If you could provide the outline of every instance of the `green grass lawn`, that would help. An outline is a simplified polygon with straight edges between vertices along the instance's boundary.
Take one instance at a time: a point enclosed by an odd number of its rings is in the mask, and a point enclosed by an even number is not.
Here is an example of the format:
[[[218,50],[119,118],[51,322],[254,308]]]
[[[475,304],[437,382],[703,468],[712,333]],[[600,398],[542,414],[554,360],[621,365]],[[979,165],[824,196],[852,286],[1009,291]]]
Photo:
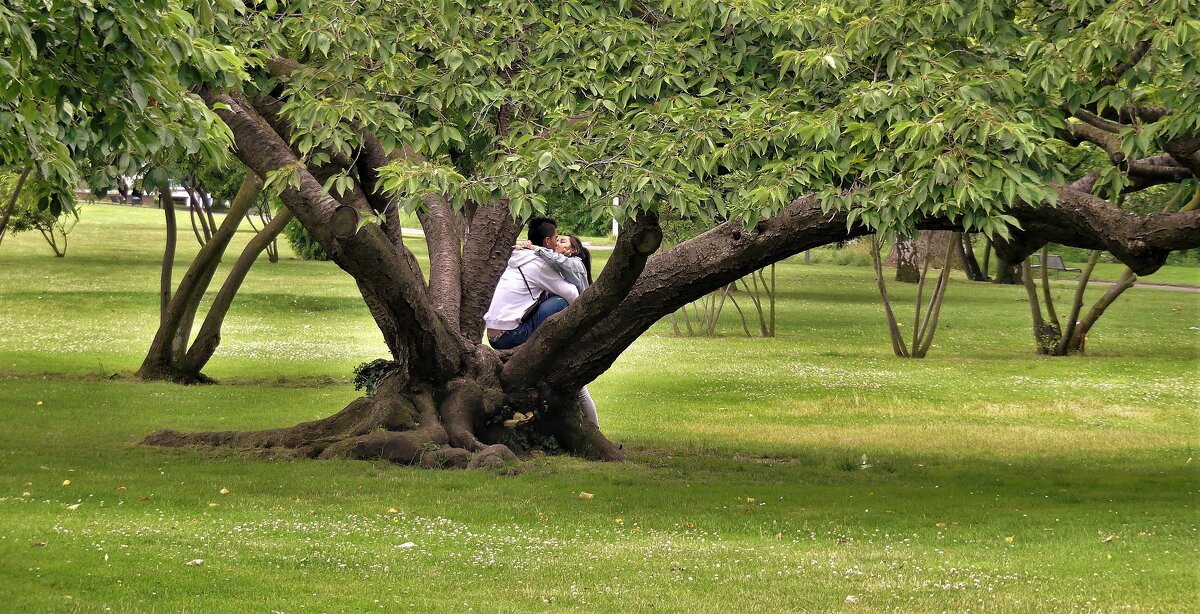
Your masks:
[[[1088,338],[1088,357],[1035,357],[1024,289],[953,281],[930,358],[911,362],[892,357],[869,268],[789,261],[779,265],[778,337],[743,338],[735,313],[727,308],[718,339],[674,337],[668,321],[657,324],[591,386],[605,431],[632,453],[629,462],[603,465],[560,456],[527,459],[511,474],[425,470],[363,462],[274,461],[239,453],[141,448],[135,442],[153,429],[238,429],[280,426],[329,415],[354,397],[351,369],[386,352],[351,280],[332,264],[284,260],[253,269],[226,325],[223,343],[208,370],[222,385],[190,388],[131,380],[156,325],[162,213],[125,207],[86,206],[66,259],[55,259],[35,235],[8,236],[0,247],[0,532],[0,603],[5,611],[688,611],[1193,611],[1198,601],[1200,423],[1195,373],[1200,360],[1200,293],[1133,288],[1112,307]],[[1188,283],[1197,270],[1166,266],[1158,275]],[[178,263],[184,267],[196,247],[184,229]],[[1054,286],[1063,305],[1074,291],[1066,276]],[[912,300],[913,288],[893,287],[898,300]]]

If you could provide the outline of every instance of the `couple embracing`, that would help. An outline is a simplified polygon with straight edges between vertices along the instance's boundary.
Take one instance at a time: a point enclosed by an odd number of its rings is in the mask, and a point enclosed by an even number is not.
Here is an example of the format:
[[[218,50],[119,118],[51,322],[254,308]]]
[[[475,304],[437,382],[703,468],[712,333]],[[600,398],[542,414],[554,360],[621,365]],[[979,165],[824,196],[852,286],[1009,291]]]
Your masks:
[[[575,235],[558,236],[556,220],[546,217],[535,217],[529,221],[527,239],[516,246],[498,283],[489,308],[484,317],[489,342],[495,349],[511,349],[527,341],[543,322],[575,301],[592,282],[590,253]],[[598,426],[595,407],[585,387],[581,391],[579,403],[587,418]]]

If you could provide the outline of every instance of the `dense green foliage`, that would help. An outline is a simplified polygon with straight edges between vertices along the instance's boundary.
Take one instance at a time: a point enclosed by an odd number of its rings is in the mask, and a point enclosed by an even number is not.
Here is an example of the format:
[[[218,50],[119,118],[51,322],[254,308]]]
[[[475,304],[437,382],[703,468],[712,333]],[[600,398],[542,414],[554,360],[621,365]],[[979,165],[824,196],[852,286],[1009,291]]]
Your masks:
[[[556,193],[574,193],[596,211],[624,217],[637,208],[670,208],[681,218],[741,217],[748,222],[770,215],[799,194],[816,191],[830,207],[851,208],[855,217],[882,228],[903,227],[920,215],[944,213],[986,232],[1005,232],[1004,208],[1015,201],[1050,202],[1056,183],[1066,178],[1064,134],[1079,108],[1099,113],[1132,105],[1172,109],[1155,120],[1128,124],[1118,136],[1118,149],[1131,159],[1148,156],[1167,140],[1200,131],[1200,59],[1191,51],[1200,37],[1199,7],[1192,0],[1074,1],[1052,7],[1007,0],[926,2],[687,0],[549,3],[349,0],[242,3],[159,0],[101,4],[21,2],[0,9],[0,82],[6,103],[0,109],[0,165],[34,160],[49,181],[66,186],[78,177],[73,161],[88,159],[97,186],[139,170],[163,151],[221,148],[223,130],[188,88],[199,85],[281,94],[290,137],[306,163],[318,166],[333,156],[353,159],[365,133],[406,154],[384,173],[385,185],[414,207],[431,188],[459,203],[507,198],[515,214],[528,215]],[[1108,165],[1096,187],[1106,191],[1129,181],[1120,165]],[[326,183],[335,195],[353,186],[355,170],[347,168]],[[283,168],[267,179],[279,186],[294,182],[293,168]],[[610,211],[613,194],[625,196],[618,211]]]
[[[628,463],[593,463],[560,456],[524,461],[508,475],[425,470],[364,462],[287,462],[233,453],[152,449],[130,445],[154,428],[255,430],[320,418],[353,399],[351,368],[366,358],[387,353],[352,280],[330,263],[285,260],[252,271],[228,319],[228,336],[210,367],[222,385],[185,387],[131,380],[155,326],[162,227],[158,210],[100,205],[84,208],[70,259],[48,259],[38,237],[9,237],[0,252],[0,281],[0,442],[0,602],[10,611],[112,610],[543,611],[1060,611],[1077,610],[1190,611],[1198,579],[1196,432],[1197,294],[1134,288],[1104,316],[1081,360],[1033,356],[1023,289],[953,281],[934,355],[920,362],[892,358],[868,267],[803,266],[799,256],[779,264],[779,337],[744,340],[733,315],[720,339],[675,339],[667,322],[654,327],[591,386],[603,426],[632,456]],[[179,262],[186,263],[199,247],[181,240]],[[234,239],[235,252],[252,234],[247,228]],[[898,300],[911,300],[914,288],[897,288]],[[1070,296],[1069,283],[1054,283],[1055,293]]]
[[[800,194],[816,190],[830,207],[852,207],[855,216],[879,227],[904,226],[919,214],[942,213],[961,218],[967,227],[1002,232],[1004,208],[1015,201],[1048,202],[1068,172],[1062,163],[1069,115],[1081,106],[1100,111],[1128,104],[1167,106],[1178,111],[1122,133],[1121,146],[1130,157],[1147,156],[1161,140],[1192,133],[1200,126],[1196,56],[1189,52],[1200,30],[1196,4],[1186,1],[1074,2],[1052,9],[1021,2],[801,2],[677,0],[657,3],[611,2],[551,4],[497,2],[391,3],[292,3],[252,15],[249,44],[265,56],[297,59],[301,64],[283,81],[296,146],[319,163],[329,152],[349,157],[364,127],[388,145],[416,150],[388,172],[385,185],[413,199],[432,188],[459,201],[509,197],[514,212],[529,214],[553,191],[577,192],[595,208],[609,208],[612,194],[626,195],[618,217],[636,208],[670,207],[681,216],[739,216],[750,222],[771,214]],[[1140,42],[1151,41],[1148,58],[1114,79],[1119,63],[1132,59]],[[1109,166],[1098,185],[1103,189],[1123,184],[1122,170]],[[347,175],[329,180],[335,191],[350,184]]]
[[[167,183],[163,160],[203,152],[219,158],[230,142],[227,129],[189,88],[202,82],[235,87],[244,78],[243,57],[233,48],[216,40],[212,35],[233,17],[241,2],[222,0],[218,2],[183,0],[119,0],[98,3],[60,1],[18,0],[0,5],[0,165],[35,165],[40,176],[55,187],[45,205],[57,211],[70,208],[75,187],[83,181],[100,190],[114,186],[118,177],[146,174],[148,188]]]

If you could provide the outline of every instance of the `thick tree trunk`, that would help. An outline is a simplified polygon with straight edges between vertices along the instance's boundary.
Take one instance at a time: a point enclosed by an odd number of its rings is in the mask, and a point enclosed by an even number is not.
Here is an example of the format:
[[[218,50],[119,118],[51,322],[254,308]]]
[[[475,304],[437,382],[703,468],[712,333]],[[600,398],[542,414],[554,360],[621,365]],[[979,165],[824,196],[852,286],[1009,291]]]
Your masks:
[[[8,197],[3,213],[0,213],[0,241],[4,239],[8,224],[14,211],[23,187],[32,169],[31,165],[24,168],[20,174],[11,194]]]
[[[888,263],[895,265],[895,281],[905,283],[918,283],[921,278],[918,260],[918,239],[897,237]]]

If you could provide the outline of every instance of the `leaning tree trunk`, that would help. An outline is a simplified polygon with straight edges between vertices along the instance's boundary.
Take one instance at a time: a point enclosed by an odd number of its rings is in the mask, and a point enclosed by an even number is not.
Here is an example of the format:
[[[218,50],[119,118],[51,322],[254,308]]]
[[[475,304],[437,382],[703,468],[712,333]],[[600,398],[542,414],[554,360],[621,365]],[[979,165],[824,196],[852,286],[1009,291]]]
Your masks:
[[[23,187],[32,169],[31,165],[24,168],[20,174],[11,194],[9,195],[3,211],[0,215],[0,241],[4,239],[8,224],[14,211]]]
[[[459,211],[449,207],[445,195],[430,194],[420,218],[430,255],[436,254],[426,277],[395,223],[395,203],[377,187],[373,171],[411,152],[386,155],[373,135],[364,130],[362,148],[350,159],[330,151],[325,165],[308,167],[289,145],[290,127],[279,117],[280,100],[201,90],[200,94],[235,136],[238,157],[260,177],[287,167],[296,169],[295,181],[280,192],[283,203],[355,282],[391,355],[361,370],[358,377],[371,393],[329,418],[285,428],[251,432],[155,432],[144,443],[165,446],[199,445],[244,448],[298,457],[376,459],[430,466],[494,466],[512,458],[513,450],[551,449],[598,459],[620,459],[624,453],[586,419],[578,404],[579,389],[603,373],[645,330],[684,305],[768,265],[805,250],[867,234],[869,229],[848,222],[845,211],[825,211],[814,196],[804,196],[748,230],[740,221],[729,221],[652,258],[663,238],[655,216],[647,213],[625,223],[602,274],[569,308],[546,321],[524,345],[500,352],[482,344],[483,318],[518,231],[505,200],[469,203]],[[1118,217],[1100,226],[1089,221],[1108,205],[1084,193],[1073,199],[1064,197],[1051,215],[1029,207],[1010,212],[1028,229],[1046,215],[1040,239],[1091,247],[1102,243],[1125,262],[1144,272],[1160,267],[1167,249],[1200,244],[1200,214],[1165,218]],[[321,187],[331,178],[356,167],[354,186],[334,198]],[[956,229],[951,220],[931,219],[919,223],[921,229]],[[355,223],[368,212],[383,213],[383,225]],[[501,128],[513,112],[503,105],[499,110]]]

